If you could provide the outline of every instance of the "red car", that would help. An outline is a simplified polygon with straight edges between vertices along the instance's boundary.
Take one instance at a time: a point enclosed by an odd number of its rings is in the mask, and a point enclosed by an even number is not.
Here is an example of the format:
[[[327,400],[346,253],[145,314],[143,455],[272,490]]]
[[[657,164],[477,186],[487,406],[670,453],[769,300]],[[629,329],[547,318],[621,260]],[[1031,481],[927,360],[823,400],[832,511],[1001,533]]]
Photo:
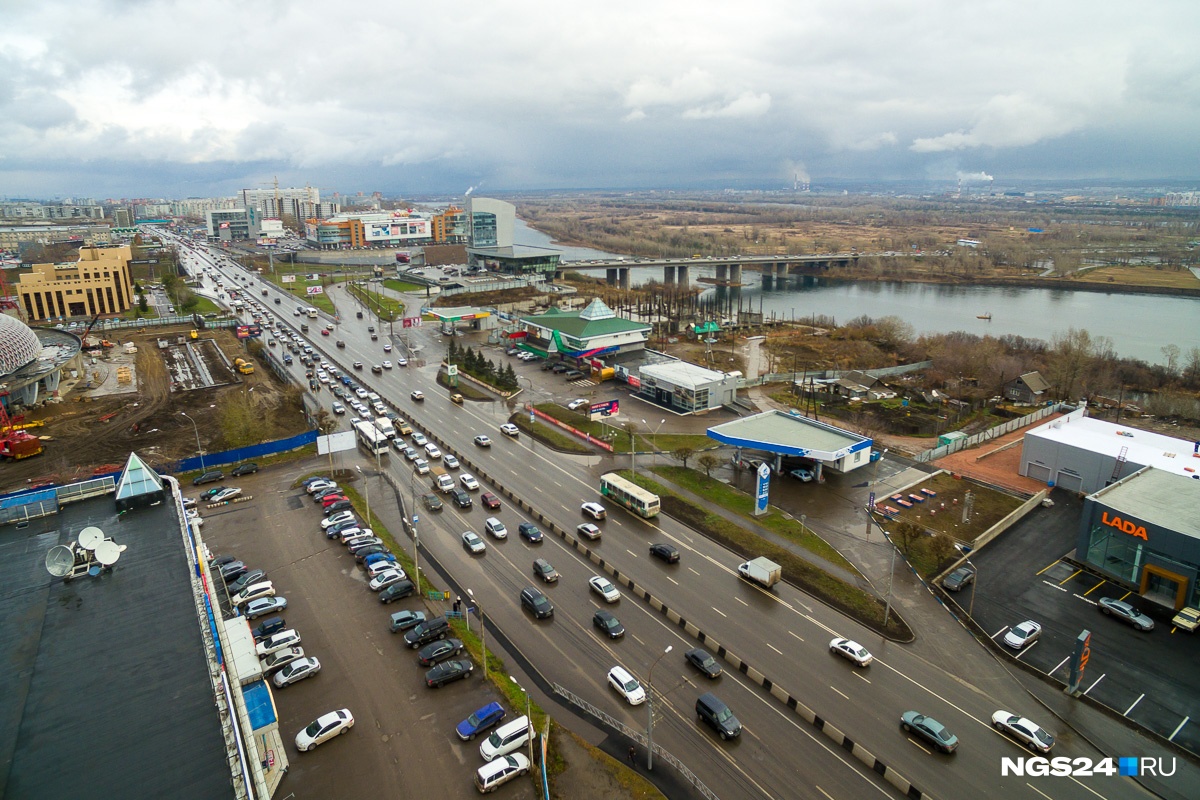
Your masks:
[[[494,510],[501,508],[501,501],[497,496],[490,492],[485,492],[481,495],[480,499],[482,503],[486,508]]]
[[[322,329],[321,331],[321,335],[324,336],[328,336],[330,335],[330,331],[326,329]]]
[[[327,507],[333,503],[349,499],[345,495],[336,493],[335,493],[324,496],[321,500],[323,508]]]

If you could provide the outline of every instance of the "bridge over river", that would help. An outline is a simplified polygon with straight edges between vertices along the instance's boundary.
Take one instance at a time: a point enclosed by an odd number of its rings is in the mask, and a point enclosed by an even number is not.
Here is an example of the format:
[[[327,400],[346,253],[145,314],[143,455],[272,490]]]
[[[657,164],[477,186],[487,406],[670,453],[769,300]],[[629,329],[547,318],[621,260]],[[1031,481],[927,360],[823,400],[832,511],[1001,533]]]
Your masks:
[[[866,253],[839,253],[832,254],[716,257],[664,259],[625,259],[560,262],[560,269],[583,272],[605,270],[608,284],[630,289],[630,269],[662,267],[664,284],[686,286],[691,282],[690,271],[692,267],[715,267],[715,277],[697,277],[695,281],[720,286],[734,287],[742,285],[742,271],[746,268],[760,270],[764,286],[768,286],[777,278],[784,278],[793,273],[818,274],[836,266],[850,266]]]

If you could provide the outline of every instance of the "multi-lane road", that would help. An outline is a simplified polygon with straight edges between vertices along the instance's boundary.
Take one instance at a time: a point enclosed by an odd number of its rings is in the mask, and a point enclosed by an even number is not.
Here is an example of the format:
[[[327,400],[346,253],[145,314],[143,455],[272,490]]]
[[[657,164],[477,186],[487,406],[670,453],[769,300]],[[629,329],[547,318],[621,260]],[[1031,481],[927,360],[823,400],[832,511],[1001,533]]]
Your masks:
[[[736,579],[734,568],[740,558],[664,515],[649,523],[612,508],[595,549],[612,565],[722,644],[923,791],[935,797],[1128,798],[1146,794],[1126,778],[1001,777],[1000,760],[1029,754],[990,727],[992,712],[1001,708],[1029,716],[1058,736],[1054,755],[1098,759],[1102,755],[1039,707],[988,653],[962,635],[963,647],[937,662],[920,656],[916,648],[890,643],[785,584],[768,593]],[[471,588],[492,622],[538,671],[630,725],[645,726],[646,706],[630,707],[605,685],[608,668],[619,663],[640,678],[669,645],[673,649],[654,670],[656,710],[655,741],[679,758],[721,797],[845,797],[895,796],[895,789],[755,684],[734,671],[712,682],[686,667],[681,654],[697,643],[646,604],[627,595],[610,608],[628,629],[624,639],[612,643],[595,633],[590,617],[599,604],[586,585],[596,568],[554,535],[533,546],[514,536],[522,517],[509,503],[497,514],[513,534],[502,543],[489,538],[487,553],[473,557],[460,546],[459,534],[468,529],[483,534],[483,520],[491,514],[477,504],[463,512],[450,505],[434,516],[421,510],[421,546],[463,586]],[[571,531],[581,520],[579,503],[598,499],[598,475],[613,464],[609,458],[564,456],[524,437],[513,441],[497,431],[510,412],[500,403],[453,405],[436,382],[436,359],[424,368],[396,368],[374,376],[368,368],[387,357],[366,331],[371,321],[345,313],[334,337],[311,336],[310,342],[328,360],[383,396],[390,404],[563,528]],[[954,756],[940,755],[899,729],[899,714],[912,708],[936,717],[962,740]],[[731,706],[746,728],[738,741],[724,742],[696,722],[693,706],[698,694],[712,690]],[[556,606],[553,620],[537,621],[520,609],[518,594],[524,585],[539,585],[530,568],[538,556],[548,559],[563,577],[545,590]],[[877,660],[861,671],[828,653],[829,640],[837,634],[867,645]],[[409,463],[395,453],[385,459],[385,468],[419,493],[428,489],[426,478],[413,478]],[[681,562],[673,566],[647,557],[651,541],[670,541],[682,551]],[[274,307],[274,288],[266,308],[289,327],[293,301]],[[419,329],[427,353],[440,353],[435,331]],[[475,448],[471,438],[485,432],[495,441],[490,449]],[[413,388],[426,393],[424,404],[409,399]],[[249,275],[240,268],[223,267],[228,277]],[[535,385],[544,373],[524,365]],[[323,389],[316,396],[328,407],[334,399]],[[251,297],[267,285],[251,278]],[[368,365],[360,374],[349,367],[355,360]],[[347,342],[344,351],[333,347],[334,338]],[[300,384],[304,367],[294,364]]]

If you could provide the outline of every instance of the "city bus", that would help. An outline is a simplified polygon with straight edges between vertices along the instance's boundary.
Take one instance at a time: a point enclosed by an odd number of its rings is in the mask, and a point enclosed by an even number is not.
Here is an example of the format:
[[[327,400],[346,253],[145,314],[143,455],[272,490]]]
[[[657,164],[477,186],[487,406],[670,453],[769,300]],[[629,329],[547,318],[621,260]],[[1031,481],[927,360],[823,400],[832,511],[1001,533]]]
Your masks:
[[[649,519],[658,515],[660,508],[660,500],[659,496],[640,487],[628,480],[615,473],[607,473],[602,476],[600,490],[602,495],[640,516]]]
[[[355,424],[356,436],[359,444],[370,453],[377,456],[386,455],[389,451],[390,440],[378,430],[370,420],[364,420]]]

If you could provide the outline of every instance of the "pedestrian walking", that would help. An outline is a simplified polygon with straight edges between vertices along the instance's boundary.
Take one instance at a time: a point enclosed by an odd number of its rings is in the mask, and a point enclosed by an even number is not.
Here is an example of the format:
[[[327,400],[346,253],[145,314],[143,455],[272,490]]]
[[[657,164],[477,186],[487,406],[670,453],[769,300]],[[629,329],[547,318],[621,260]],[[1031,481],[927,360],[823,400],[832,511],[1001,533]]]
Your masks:
[[[635,747],[631,745],[628,751],[628,759],[631,764],[634,764],[636,759],[636,751]]]
[[[458,614],[461,610],[461,596],[456,596],[453,607],[454,613]]]

